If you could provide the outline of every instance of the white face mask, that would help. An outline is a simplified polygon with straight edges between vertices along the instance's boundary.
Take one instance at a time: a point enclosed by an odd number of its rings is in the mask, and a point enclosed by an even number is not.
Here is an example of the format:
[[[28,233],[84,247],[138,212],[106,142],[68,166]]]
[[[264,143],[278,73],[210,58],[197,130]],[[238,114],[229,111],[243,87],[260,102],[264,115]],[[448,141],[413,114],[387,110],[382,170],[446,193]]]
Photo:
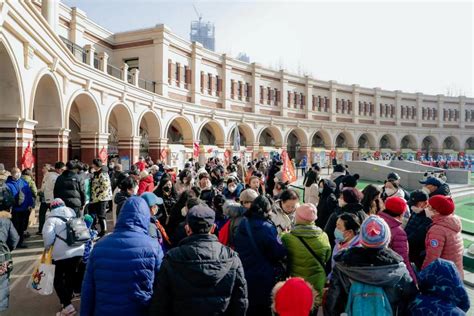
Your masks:
[[[418,214],[423,211],[424,208],[416,207],[417,206],[413,206],[412,205],[411,210],[417,214]]]
[[[21,176],[21,174],[19,173],[14,173],[16,174],[12,174],[13,179],[18,180]]]
[[[324,188],[319,188],[318,190],[320,194],[322,194],[324,190]]]
[[[186,206],[184,206],[181,210],[181,215],[184,217],[186,217],[188,211]]]
[[[429,195],[431,192],[427,187],[422,187],[422,189],[421,190],[427,194]]]
[[[427,209],[426,207],[425,212],[426,217],[431,219],[434,214],[433,214],[428,207]]]
[[[385,192],[387,195],[387,196],[391,196],[395,194],[395,193],[398,191],[392,188],[387,188],[386,187]]]
[[[236,186],[228,186],[228,188],[229,192],[233,193],[236,189]]]
[[[138,186],[135,186],[133,189],[133,194],[136,195],[137,195],[138,191]]]

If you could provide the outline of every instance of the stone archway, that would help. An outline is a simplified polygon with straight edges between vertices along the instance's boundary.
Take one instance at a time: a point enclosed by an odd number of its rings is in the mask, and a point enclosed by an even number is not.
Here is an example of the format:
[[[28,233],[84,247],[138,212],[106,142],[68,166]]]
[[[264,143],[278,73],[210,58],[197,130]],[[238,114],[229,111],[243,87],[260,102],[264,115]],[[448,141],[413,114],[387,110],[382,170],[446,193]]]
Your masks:
[[[389,134],[385,134],[381,136],[379,142],[379,147],[381,150],[384,149],[396,150],[397,146],[396,140],[394,136]]]
[[[439,149],[439,145],[437,139],[433,136],[429,135],[431,136],[427,136],[422,139],[421,148],[423,155],[424,153],[426,160],[431,155],[435,155],[438,153]]]
[[[0,162],[3,163],[6,169],[10,169],[15,166],[21,167],[21,159],[24,150],[33,139],[32,131],[34,126],[34,122],[26,120],[22,122],[20,119],[25,117],[22,87],[18,68],[15,62],[13,53],[0,40],[0,122],[0,132],[10,136],[2,137],[4,141],[0,145]]]
[[[193,156],[193,143],[195,139],[193,127],[190,121],[185,116],[176,116],[169,121],[167,126],[165,129],[165,133],[167,140],[169,149],[165,160],[173,166],[180,168],[184,167],[185,160]]]
[[[459,151],[460,149],[460,143],[456,137],[452,136],[449,136],[444,139],[442,147],[443,150],[448,150]]]
[[[465,145],[465,150],[474,150],[474,137],[470,137],[466,140]]]
[[[131,164],[138,161],[140,137],[134,133],[133,120],[133,116],[127,106],[122,103],[117,103],[112,105],[107,116],[106,122],[107,132],[109,133],[108,144],[108,151],[109,155],[118,155],[120,158],[125,156],[129,158]]]
[[[77,158],[86,163],[90,164],[94,158],[98,156],[99,152],[102,148],[106,148],[107,144],[107,134],[101,133],[101,123],[100,113],[97,102],[91,94],[80,91],[77,94],[73,95],[66,112],[66,127],[71,131],[69,135],[68,157]]]
[[[352,149],[355,147],[355,143],[353,137],[350,133],[343,131],[345,132],[340,132],[335,138],[334,144],[335,148],[345,148]]]
[[[368,149],[372,150],[376,148],[377,147],[375,143],[375,137],[372,135],[368,133],[364,133],[359,136],[357,144],[358,149]]]
[[[252,146],[255,142],[255,137],[252,128],[246,124],[242,123],[238,124],[237,124],[239,132],[240,138],[240,146],[243,147],[247,147]],[[230,146],[233,146],[234,142],[235,132],[236,130],[234,126],[229,134],[229,142]]]
[[[417,138],[412,135],[406,135],[404,136],[403,136],[400,142],[400,148],[403,149],[410,149],[417,152],[418,146],[416,139]]]
[[[200,142],[200,144],[205,145],[215,145],[222,148],[224,147],[225,136],[223,127],[216,121],[208,121],[201,126],[198,133]]]
[[[282,135],[279,129],[274,126],[270,126],[265,128],[261,130],[258,136],[258,138],[260,146],[275,147],[281,147],[283,142]]]
[[[140,150],[139,152],[141,156],[150,156],[154,160],[160,159],[160,150],[161,130],[161,126],[160,121],[158,117],[154,112],[150,111],[146,111],[141,117],[138,121],[139,130],[137,131],[140,138]]]
[[[331,140],[330,135],[321,130],[316,132],[315,132],[311,138],[311,146],[317,148],[321,148],[330,149],[331,147]]]
[[[301,128],[296,128],[292,130],[287,134],[286,142],[287,146],[287,151],[290,159],[294,158],[298,160],[302,158],[305,154],[307,156],[309,151],[307,135]]]

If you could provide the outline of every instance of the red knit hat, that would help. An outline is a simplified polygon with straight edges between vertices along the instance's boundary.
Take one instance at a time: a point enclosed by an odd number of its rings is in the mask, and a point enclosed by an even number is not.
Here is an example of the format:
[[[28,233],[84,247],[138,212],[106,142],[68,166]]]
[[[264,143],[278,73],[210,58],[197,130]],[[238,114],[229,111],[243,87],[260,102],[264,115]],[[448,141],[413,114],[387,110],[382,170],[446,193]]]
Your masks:
[[[435,195],[428,200],[429,205],[439,213],[442,215],[449,215],[453,213],[455,209],[455,205],[454,202],[451,197],[447,196],[439,195]]]
[[[308,316],[314,304],[314,295],[311,287],[303,278],[294,277],[287,280],[276,293],[274,299],[274,309],[279,316]]]
[[[385,204],[385,208],[389,211],[395,214],[401,215],[402,214],[407,210],[407,205],[406,201],[403,198],[396,196],[392,197],[390,197],[386,199]]]

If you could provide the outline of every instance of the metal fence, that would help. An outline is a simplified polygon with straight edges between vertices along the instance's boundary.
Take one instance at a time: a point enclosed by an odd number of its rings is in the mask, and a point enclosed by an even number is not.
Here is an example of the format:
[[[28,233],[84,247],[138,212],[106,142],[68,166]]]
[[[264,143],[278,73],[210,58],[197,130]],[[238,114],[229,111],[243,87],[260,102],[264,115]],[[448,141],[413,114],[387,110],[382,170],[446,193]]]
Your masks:
[[[139,78],[138,82],[138,86],[141,88],[151,92],[155,93],[155,87],[156,83],[153,81],[149,81]]]
[[[110,64],[108,64],[107,67],[107,73],[112,76],[119,79],[122,79],[122,70]]]
[[[86,63],[86,53],[83,48],[74,43],[63,37],[61,37],[62,40],[70,52],[80,61],[84,63]]]

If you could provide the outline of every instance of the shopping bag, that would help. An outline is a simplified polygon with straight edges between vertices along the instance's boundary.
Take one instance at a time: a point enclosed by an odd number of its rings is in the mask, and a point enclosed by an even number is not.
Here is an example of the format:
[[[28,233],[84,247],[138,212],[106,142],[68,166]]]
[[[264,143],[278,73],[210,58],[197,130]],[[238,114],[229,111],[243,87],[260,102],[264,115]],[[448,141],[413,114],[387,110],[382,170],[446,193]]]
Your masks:
[[[54,284],[55,267],[52,263],[52,253],[53,247],[50,247],[50,249],[44,251],[42,255],[27,284],[27,288],[29,288],[36,293],[43,295],[49,295],[53,293],[54,287],[53,282]]]

